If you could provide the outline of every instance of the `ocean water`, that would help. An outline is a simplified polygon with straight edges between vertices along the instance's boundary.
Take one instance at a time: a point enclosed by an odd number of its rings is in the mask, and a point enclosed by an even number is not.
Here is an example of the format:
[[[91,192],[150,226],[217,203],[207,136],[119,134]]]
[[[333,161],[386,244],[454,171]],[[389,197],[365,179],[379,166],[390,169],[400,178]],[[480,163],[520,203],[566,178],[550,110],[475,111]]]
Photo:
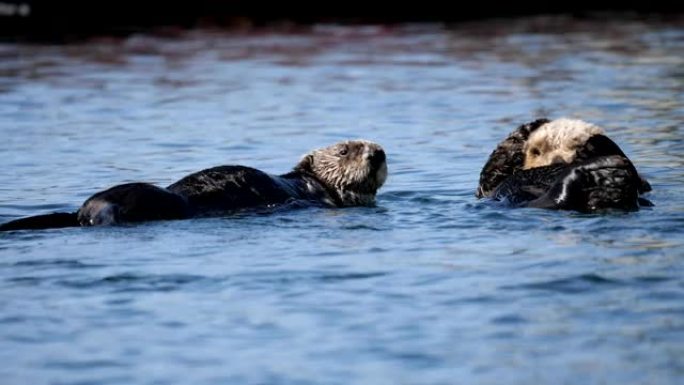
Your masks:
[[[684,371],[684,22],[680,19],[577,20],[561,16],[438,25],[356,26],[319,25],[308,28],[228,30],[203,29],[94,39],[62,45],[0,43],[0,221],[54,211],[74,211],[91,194],[116,184],[141,180],[165,186],[192,172],[222,164],[244,164],[272,173],[286,173],[308,151],[343,139],[366,138],[382,144],[388,155],[389,177],[374,207],[335,209],[312,208],[257,215],[146,223],[127,226],[0,233],[0,376],[3,385],[78,384],[542,384],[682,384]],[[603,126],[652,184],[654,207],[635,212],[594,214],[506,208],[474,199],[480,169],[491,151],[516,126],[539,117],[577,117]]]

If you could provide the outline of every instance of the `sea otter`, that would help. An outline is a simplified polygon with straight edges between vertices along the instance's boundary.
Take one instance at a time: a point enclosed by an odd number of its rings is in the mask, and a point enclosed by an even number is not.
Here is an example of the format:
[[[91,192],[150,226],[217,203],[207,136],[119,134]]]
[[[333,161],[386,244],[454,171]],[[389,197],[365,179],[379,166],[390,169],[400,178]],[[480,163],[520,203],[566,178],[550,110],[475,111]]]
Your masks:
[[[0,230],[38,229],[63,227],[105,225],[167,219],[182,219],[194,217],[220,215],[242,210],[272,207],[292,202],[332,207],[373,205],[377,191],[385,182],[387,175],[386,155],[381,146],[370,141],[356,140],[341,142],[325,148],[315,150],[304,156],[291,172],[281,175],[271,175],[250,167],[240,166],[221,166],[203,170],[187,176],[165,188],[158,187],[147,183],[130,183],[116,186],[97,193],[87,199],[76,213],[55,213],[19,219],[0,225]]]
[[[641,205],[652,205],[639,195],[651,190],[650,184],[638,174],[634,166],[617,144],[605,135],[602,128],[580,120],[563,118],[554,120],[541,119],[519,126],[493,151],[481,172],[479,185],[476,192],[478,198],[486,197],[510,203],[515,206],[565,209],[589,212],[606,209],[636,210]]]

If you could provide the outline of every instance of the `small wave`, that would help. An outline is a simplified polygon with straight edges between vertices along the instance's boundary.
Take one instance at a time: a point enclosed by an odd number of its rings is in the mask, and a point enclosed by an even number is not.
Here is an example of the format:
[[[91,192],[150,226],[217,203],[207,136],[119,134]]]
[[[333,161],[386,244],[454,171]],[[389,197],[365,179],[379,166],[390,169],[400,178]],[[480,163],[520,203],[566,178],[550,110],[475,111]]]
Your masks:
[[[17,285],[28,286],[36,286],[40,284],[43,280],[44,279],[39,277],[25,276],[22,276],[18,277],[8,278],[6,281],[13,284]]]
[[[235,277],[236,281],[241,282],[249,281],[250,283],[269,284],[278,283],[276,284],[288,283],[311,282],[320,282],[329,283],[347,281],[371,279],[385,276],[390,273],[384,272],[348,272],[344,273],[293,271],[292,272],[282,271],[283,272],[245,274]]]
[[[112,288],[116,291],[125,292],[154,291],[172,291],[180,289],[192,284],[205,283],[211,282],[213,280],[204,276],[181,274],[157,275],[139,275],[126,273],[94,279],[69,279],[60,281],[57,283],[68,288],[83,289]]]
[[[79,269],[96,268],[105,266],[106,265],[90,264],[84,263],[77,260],[55,259],[50,259],[46,260],[41,260],[21,261],[13,263],[13,266],[18,267],[61,267],[75,269]]]
[[[383,231],[388,230],[382,228],[366,224],[355,224],[351,225],[343,226],[342,229],[347,230],[364,230],[379,231]]]
[[[329,274],[318,277],[318,280],[328,282],[367,279],[381,277],[386,275],[389,273],[381,272],[372,272],[368,273],[356,273],[334,274]]]
[[[614,279],[607,278],[597,274],[583,274],[576,276],[546,281],[518,285],[510,286],[503,286],[500,288],[507,290],[543,290],[569,294],[573,294],[610,287],[615,287],[624,283]]]
[[[498,324],[520,324],[528,322],[526,318],[516,314],[508,314],[500,316],[491,319],[491,323]]]
[[[130,366],[128,364],[121,361],[95,359],[88,360],[75,360],[71,361],[63,360],[54,360],[43,363],[44,368],[53,369],[83,370],[95,370],[105,368],[117,368]]]
[[[424,191],[393,191],[391,192],[387,192],[379,195],[383,201],[396,202],[404,202],[406,201],[419,204],[425,204],[442,203],[446,201],[435,197],[432,191],[428,192]]]

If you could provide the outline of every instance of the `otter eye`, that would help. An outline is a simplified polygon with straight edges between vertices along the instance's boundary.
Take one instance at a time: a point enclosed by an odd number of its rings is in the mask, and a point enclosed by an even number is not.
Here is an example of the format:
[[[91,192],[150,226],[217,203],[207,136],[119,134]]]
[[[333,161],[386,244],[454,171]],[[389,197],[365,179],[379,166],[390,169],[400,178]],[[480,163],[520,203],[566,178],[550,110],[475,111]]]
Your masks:
[[[531,150],[531,154],[534,156],[539,156],[541,153],[539,149],[538,148],[534,148]]]
[[[348,149],[349,148],[345,147],[340,150],[339,150],[338,154],[341,156],[346,156],[348,153]]]

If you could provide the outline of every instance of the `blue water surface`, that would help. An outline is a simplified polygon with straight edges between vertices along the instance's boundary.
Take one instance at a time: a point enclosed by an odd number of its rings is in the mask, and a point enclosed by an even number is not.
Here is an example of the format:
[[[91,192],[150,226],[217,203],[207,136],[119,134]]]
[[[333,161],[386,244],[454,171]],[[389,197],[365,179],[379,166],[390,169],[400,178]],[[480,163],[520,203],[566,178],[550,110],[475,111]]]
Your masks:
[[[576,20],[561,16],[475,22],[457,25],[340,26],[322,25],[306,28],[191,31],[139,34],[123,38],[96,38],[66,45],[0,44],[0,221],[54,211],[74,211],[91,194],[118,183],[144,181],[166,186],[191,172],[222,164],[245,164],[273,173],[287,173],[305,152],[345,139],[364,138],[382,143],[388,155],[389,178],[374,207],[339,209],[312,208],[259,215],[147,223],[129,226],[0,233],[0,377],[3,385],[80,384],[547,384],[682,384],[684,373],[684,26],[681,19]],[[501,207],[474,199],[480,167],[496,144],[518,125],[539,117],[579,117],[603,126],[652,184],[655,207],[629,213],[587,214]]]

